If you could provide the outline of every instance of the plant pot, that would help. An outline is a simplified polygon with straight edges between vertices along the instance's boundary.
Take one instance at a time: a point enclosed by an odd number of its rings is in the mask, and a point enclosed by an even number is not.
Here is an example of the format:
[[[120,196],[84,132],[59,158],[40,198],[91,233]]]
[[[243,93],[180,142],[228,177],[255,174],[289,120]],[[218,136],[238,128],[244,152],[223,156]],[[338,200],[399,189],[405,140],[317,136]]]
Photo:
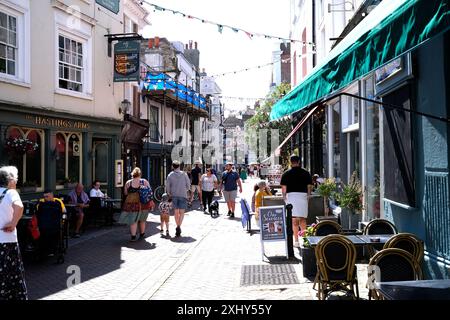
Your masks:
[[[341,224],[343,228],[348,230],[357,229],[358,227],[358,223],[361,222],[361,214],[354,213],[354,212],[348,209],[344,208],[342,208],[341,215]]]
[[[316,262],[315,249],[310,247],[304,247],[303,244],[300,248],[301,250],[302,264],[303,272],[303,276],[307,278],[313,278],[316,276],[317,268]]]
[[[65,183],[64,186],[65,189],[73,189],[75,188],[77,183]]]

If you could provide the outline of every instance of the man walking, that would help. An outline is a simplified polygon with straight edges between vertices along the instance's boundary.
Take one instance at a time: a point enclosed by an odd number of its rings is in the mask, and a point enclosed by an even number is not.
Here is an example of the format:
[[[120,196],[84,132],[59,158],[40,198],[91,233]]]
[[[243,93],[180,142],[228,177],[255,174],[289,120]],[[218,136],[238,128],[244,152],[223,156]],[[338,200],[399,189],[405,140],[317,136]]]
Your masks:
[[[181,225],[184,217],[184,213],[187,207],[187,194],[190,189],[190,181],[186,173],[180,170],[180,161],[174,160],[172,164],[173,170],[168,176],[166,183],[166,188],[167,192],[172,199],[172,202],[175,213],[175,221],[177,226],[175,235],[178,237],[181,235]]]
[[[201,172],[202,172],[198,162],[195,163],[195,168],[191,170],[191,178],[190,195],[189,206],[191,206],[196,188],[197,190],[200,202],[200,206],[204,205],[203,204],[202,197],[202,191],[199,185],[199,181],[201,176]]]
[[[294,246],[299,247],[298,236],[299,226],[300,224],[301,230],[306,230],[306,219],[308,216],[308,204],[312,189],[312,178],[310,173],[300,167],[300,158],[295,155],[290,157],[291,168],[282,175],[281,183],[283,198],[286,204],[292,204],[292,221],[294,237]]]
[[[228,214],[229,218],[234,218],[235,206],[235,202],[237,195],[237,186],[239,186],[239,192],[242,193],[242,186],[240,178],[237,172],[232,170],[233,164],[232,162],[227,162],[225,169],[226,171],[222,175],[222,186],[224,198],[227,203],[228,209],[229,209]]]

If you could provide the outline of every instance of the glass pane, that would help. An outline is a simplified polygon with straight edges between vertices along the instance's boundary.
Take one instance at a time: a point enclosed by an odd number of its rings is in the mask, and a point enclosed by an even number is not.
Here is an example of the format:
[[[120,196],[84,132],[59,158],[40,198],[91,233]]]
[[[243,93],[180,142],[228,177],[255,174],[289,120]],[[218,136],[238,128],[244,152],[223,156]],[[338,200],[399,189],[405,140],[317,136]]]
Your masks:
[[[7,73],[11,75],[15,75],[15,62],[10,60],[7,60]]]
[[[59,185],[63,185],[66,176],[65,175],[65,165],[66,149],[65,136],[61,133],[57,133],[56,136],[55,152],[56,160],[56,184]]]
[[[64,71],[63,73],[63,67],[60,63],[59,66],[59,78],[62,78],[63,76]]]
[[[71,41],[71,45],[70,49],[72,52],[76,52],[77,50],[76,45],[76,41],[72,40]]]
[[[107,145],[102,143],[103,144],[97,144],[95,148],[95,179],[97,179],[101,181],[102,182],[107,183],[108,181],[108,149]]]
[[[66,50],[70,50],[70,39],[66,38],[64,38],[65,44],[65,48]]]
[[[78,53],[81,54],[83,54],[83,46],[80,42],[78,48]]]
[[[74,79],[75,81],[75,70],[72,68],[70,68],[69,71],[69,79],[73,81]]]
[[[59,80],[59,87],[65,89],[69,88],[67,87],[68,85],[67,81],[63,80]]]
[[[64,49],[64,38],[61,36],[59,36],[59,48]]]
[[[59,52],[59,61],[64,62],[64,53],[61,49]]]
[[[71,56],[71,64],[72,64],[76,65],[77,63],[77,55],[74,53],[72,53]]]
[[[7,47],[7,58],[10,60],[15,60],[15,49],[11,47]]]
[[[75,134],[72,134],[69,139],[69,142],[68,157],[69,166],[68,170],[69,176],[72,180],[73,181],[79,182],[80,180],[79,171],[80,167],[81,155],[81,145],[79,141],[79,137]]]
[[[6,58],[6,45],[0,44],[0,58]]]
[[[79,71],[76,71],[76,80],[77,82],[81,82],[81,71],[77,70]]]
[[[9,30],[14,31],[16,31],[16,19],[15,17],[9,16]]]
[[[0,73],[6,73],[6,60],[1,58],[0,59]]]
[[[0,27],[0,42],[7,43],[8,43],[7,38],[7,33],[8,35],[7,29],[3,28]]]
[[[64,57],[64,62],[69,63],[70,63],[70,54],[66,51],[65,50]]]
[[[333,137],[332,135],[333,143],[333,148],[332,152],[333,156],[333,177],[338,178],[343,178],[339,175],[341,175],[340,168],[340,137],[341,131],[340,110],[339,103],[336,103],[333,107]]]
[[[83,60],[81,55],[78,55],[78,61],[77,65],[81,67],[83,66]]]
[[[9,34],[9,41],[8,43],[13,46],[16,46],[16,32],[10,31]]]
[[[40,187],[42,179],[41,174],[41,153],[40,149],[41,145],[41,138],[39,134],[34,130],[28,134],[27,138],[37,144],[37,146],[30,147],[30,150],[26,154],[26,170],[27,182],[35,183],[36,187]]]
[[[64,67],[64,76],[63,78],[65,79],[69,79],[69,67],[65,66]]]
[[[380,217],[380,166],[379,143],[379,110],[378,106],[370,102],[366,102],[366,139],[367,137],[366,146],[366,179],[367,183],[366,190],[366,211],[368,220]],[[371,78],[365,82],[365,96],[372,99],[374,95],[374,88],[373,79]]]
[[[4,13],[0,12],[0,27],[7,28],[7,15]]]

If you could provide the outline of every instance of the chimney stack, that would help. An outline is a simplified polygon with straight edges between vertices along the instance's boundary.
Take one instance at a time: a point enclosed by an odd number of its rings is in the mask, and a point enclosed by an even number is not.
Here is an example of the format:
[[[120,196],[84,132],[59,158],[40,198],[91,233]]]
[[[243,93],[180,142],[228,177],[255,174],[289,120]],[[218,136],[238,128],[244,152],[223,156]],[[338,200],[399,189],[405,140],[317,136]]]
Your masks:
[[[192,49],[192,42],[194,41],[190,40],[189,43],[189,49]]]
[[[193,43],[195,44],[195,48],[197,51],[197,42]]]
[[[184,49],[188,50],[189,48],[188,49],[188,45],[187,43],[185,47],[187,47]]]

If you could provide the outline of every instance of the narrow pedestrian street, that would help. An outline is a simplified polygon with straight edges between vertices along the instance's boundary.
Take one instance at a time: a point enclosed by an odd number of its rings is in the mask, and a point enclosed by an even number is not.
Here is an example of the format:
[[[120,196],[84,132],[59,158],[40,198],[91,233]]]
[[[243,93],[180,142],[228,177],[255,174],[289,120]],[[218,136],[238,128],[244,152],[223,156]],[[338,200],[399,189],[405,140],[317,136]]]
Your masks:
[[[221,300],[226,299],[249,300],[271,299],[280,300],[307,300],[316,299],[316,291],[312,289],[312,279],[303,278],[299,252],[295,247],[296,260],[288,261],[281,256],[285,254],[283,243],[266,247],[268,255],[279,256],[270,263],[261,261],[261,245],[259,231],[250,235],[242,228],[240,207],[237,202],[236,218],[231,219],[226,216],[226,204],[220,199],[220,216],[214,219],[199,210],[191,210],[186,214],[182,227],[182,236],[178,239],[173,237],[175,227],[171,218],[171,239],[163,238],[159,232],[159,214],[151,214],[148,221],[145,241],[130,243],[128,229],[124,226],[116,226],[88,232],[79,239],[70,239],[69,247],[64,264],[59,265],[52,259],[38,263],[26,263],[25,272],[30,299],[61,300],[85,299],[96,300],[145,300],[149,299],[162,300]],[[254,274],[242,272],[245,266],[276,266],[289,271],[292,266],[293,273],[285,272],[278,286],[259,282],[258,267],[252,269]],[[81,283],[68,287],[67,283],[71,284],[70,278],[74,266],[79,266],[81,273]],[[255,179],[249,179],[244,185],[243,196],[250,200]],[[363,284],[364,274],[360,273],[360,294],[362,298],[368,297]],[[252,229],[257,228],[253,220]]]

